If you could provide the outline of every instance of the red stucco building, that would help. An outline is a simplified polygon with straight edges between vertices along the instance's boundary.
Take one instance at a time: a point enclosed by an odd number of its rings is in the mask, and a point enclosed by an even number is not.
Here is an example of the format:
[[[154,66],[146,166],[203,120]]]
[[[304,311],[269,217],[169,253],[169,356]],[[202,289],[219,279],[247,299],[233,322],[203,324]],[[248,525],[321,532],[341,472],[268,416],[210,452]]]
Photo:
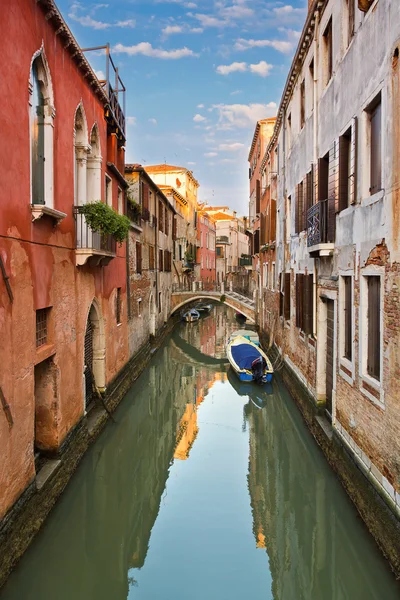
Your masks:
[[[199,244],[197,261],[200,266],[200,280],[204,289],[211,287],[215,284],[216,280],[216,226],[214,218],[206,212],[200,209],[198,212],[197,235]]]
[[[94,233],[88,228],[79,207],[91,201],[102,200],[120,213],[124,213],[124,161],[125,127],[121,101],[108,82],[99,82],[52,0],[4,2],[0,24],[0,45],[2,57],[2,95],[0,161],[2,192],[0,211],[0,340],[0,520],[35,479],[42,458],[62,454],[64,444],[90,407],[93,392],[92,379],[99,390],[106,388],[128,360],[125,243],[118,245],[113,238]]]

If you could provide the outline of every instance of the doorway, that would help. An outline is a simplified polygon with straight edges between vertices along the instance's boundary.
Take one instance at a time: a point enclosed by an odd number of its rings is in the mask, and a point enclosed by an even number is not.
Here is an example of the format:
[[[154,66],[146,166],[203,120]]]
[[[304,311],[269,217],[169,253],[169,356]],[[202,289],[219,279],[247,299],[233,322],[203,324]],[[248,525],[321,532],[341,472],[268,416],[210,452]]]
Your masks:
[[[329,299],[326,300],[327,315],[326,328],[327,328],[326,335],[326,411],[331,421],[332,419],[332,405],[333,389],[334,367],[334,301]]]

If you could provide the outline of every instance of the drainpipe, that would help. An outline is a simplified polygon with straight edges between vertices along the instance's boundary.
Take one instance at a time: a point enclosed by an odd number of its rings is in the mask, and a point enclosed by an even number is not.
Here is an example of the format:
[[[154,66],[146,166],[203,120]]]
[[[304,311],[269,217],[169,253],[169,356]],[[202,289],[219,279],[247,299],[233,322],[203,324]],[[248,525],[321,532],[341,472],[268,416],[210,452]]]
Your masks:
[[[319,47],[318,42],[319,24],[320,12],[317,10],[315,14],[314,43],[314,64],[313,87],[313,109],[314,131],[314,140],[313,138],[314,154],[313,158],[315,166],[317,163],[319,154],[318,133],[318,117],[317,113],[318,107],[318,101],[317,97],[318,91],[318,80],[317,76],[319,63]],[[313,300],[315,309],[313,312],[313,334],[315,338],[317,335],[317,285],[318,275],[317,260],[314,259],[313,295]]]

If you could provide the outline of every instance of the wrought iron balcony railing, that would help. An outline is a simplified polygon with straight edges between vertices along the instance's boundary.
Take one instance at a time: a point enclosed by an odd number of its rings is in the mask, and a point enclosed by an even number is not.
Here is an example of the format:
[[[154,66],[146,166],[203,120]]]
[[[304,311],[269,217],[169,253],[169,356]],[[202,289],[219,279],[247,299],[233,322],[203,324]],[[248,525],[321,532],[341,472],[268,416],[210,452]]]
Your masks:
[[[241,256],[243,257],[239,258],[239,265],[242,266],[251,266],[252,264],[252,257],[250,256]]]
[[[76,222],[76,261],[77,265],[83,265],[92,257],[96,257],[97,264],[103,259],[102,264],[107,264],[107,262],[116,256],[116,240],[110,235],[105,235],[98,232],[94,232],[87,224],[84,213],[80,212],[80,207],[74,207],[74,214]]]
[[[333,205],[335,199],[325,199],[310,207],[307,212],[307,246],[310,247],[321,244],[334,243],[334,225],[335,213]]]

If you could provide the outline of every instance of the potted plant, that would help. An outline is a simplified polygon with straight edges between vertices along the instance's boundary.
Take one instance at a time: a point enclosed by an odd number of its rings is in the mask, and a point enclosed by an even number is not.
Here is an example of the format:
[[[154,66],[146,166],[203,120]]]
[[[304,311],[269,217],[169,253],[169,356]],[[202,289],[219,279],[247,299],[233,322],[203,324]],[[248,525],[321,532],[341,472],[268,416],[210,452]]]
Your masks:
[[[126,216],[117,214],[111,207],[100,201],[97,201],[92,203],[88,203],[80,207],[79,208],[79,212],[84,215],[87,224],[93,232],[97,232],[104,236],[111,235],[120,245],[125,240],[128,234],[130,223],[129,219]]]
[[[142,212],[140,204],[134,196],[132,190],[128,190],[127,193],[128,210],[132,218],[132,220],[136,220],[141,216]]]

